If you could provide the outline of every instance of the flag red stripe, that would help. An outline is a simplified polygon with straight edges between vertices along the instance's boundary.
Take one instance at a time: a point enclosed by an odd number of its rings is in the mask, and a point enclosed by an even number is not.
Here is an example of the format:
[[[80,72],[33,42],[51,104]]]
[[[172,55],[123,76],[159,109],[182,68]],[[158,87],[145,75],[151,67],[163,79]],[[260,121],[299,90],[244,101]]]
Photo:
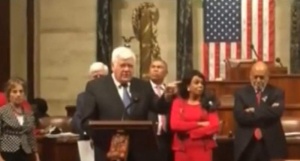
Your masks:
[[[225,58],[226,60],[231,58],[231,43],[226,43],[225,46],[226,44],[225,49]],[[225,60],[221,60],[219,61],[223,61]]]
[[[252,45],[252,0],[247,0],[247,36],[246,34],[247,39],[246,42],[247,40],[246,45],[247,43],[246,49],[247,47],[247,58],[250,59],[252,58],[251,43]]]
[[[269,43],[268,47],[269,47],[268,51],[269,51],[268,55],[269,57],[269,61],[274,61],[275,53],[275,0],[269,0],[269,30],[268,37],[269,35]]]
[[[258,12],[257,16],[258,20],[258,39],[257,43],[258,41],[257,50],[258,58],[256,59],[260,60],[263,60],[263,0],[258,0]]]
[[[236,44],[236,57],[237,59],[241,59],[241,43],[239,42],[237,43]]]
[[[208,44],[204,43],[203,44],[203,51],[202,55],[203,53],[203,59],[205,59],[201,62],[203,62],[203,74],[205,75],[206,79],[209,79],[209,57],[208,53],[209,54],[208,50],[209,50]]]
[[[213,78],[219,78],[220,76],[220,60],[221,62],[220,57],[220,43],[215,43],[215,55],[214,59],[215,63],[215,69],[214,74],[215,72],[215,77]]]

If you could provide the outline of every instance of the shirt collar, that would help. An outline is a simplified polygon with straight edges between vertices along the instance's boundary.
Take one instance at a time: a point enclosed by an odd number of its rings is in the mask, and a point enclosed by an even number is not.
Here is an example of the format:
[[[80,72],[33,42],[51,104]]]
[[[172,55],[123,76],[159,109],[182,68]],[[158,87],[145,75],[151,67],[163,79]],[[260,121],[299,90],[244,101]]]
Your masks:
[[[260,93],[263,93],[266,87],[265,85],[261,90]],[[258,89],[257,91],[253,86],[255,93],[258,93]]]
[[[163,84],[156,84],[151,80],[150,79],[150,83],[153,89],[156,89],[158,85],[164,92],[165,88],[165,84],[161,83]]]
[[[121,88],[122,86],[120,82],[116,79],[114,73],[111,74],[113,75],[111,75],[115,85],[116,85],[117,88]],[[129,81],[127,84],[128,86],[127,87],[129,88],[131,83]]]

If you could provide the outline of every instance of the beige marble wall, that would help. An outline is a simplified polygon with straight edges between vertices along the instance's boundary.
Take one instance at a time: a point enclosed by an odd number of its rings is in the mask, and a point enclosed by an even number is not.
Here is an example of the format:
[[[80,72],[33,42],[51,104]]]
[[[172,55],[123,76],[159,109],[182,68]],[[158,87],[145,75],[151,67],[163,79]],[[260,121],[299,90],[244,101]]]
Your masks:
[[[83,90],[85,85],[88,66],[95,60],[96,44],[96,0],[89,0],[85,1],[79,0],[38,0],[36,6],[36,65],[36,94],[47,99],[50,106],[50,114],[57,115],[65,114],[65,106],[69,104],[74,104],[76,95]],[[113,14],[113,42],[115,47],[123,44],[121,36],[132,36],[133,34],[131,19],[133,9],[143,2],[154,2],[160,13],[160,18],[158,24],[158,39],[161,49],[162,57],[167,60],[170,70],[167,81],[175,80],[176,70],[176,5],[175,0],[112,0]],[[289,65],[289,44],[290,18],[290,7],[292,0],[276,0],[276,46],[277,56],[280,57],[285,65]],[[194,50],[195,60],[194,58],[195,68],[199,69],[200,49],[200,45],[203,41],[201,35],[203,35],[202,26],[202,9],[201,1],[195,0],[193,8],[194,30]],[[139,55],[138,43],[135,39],[131,44],[134,51]]]
[[[26,60],[27,54],[27,30],[26,7],[26,1],[15,0],[11,0],[10,3],[10,60],[11,68],[10,66],[11,71],[10,72],[11,76],[16,76],[21,77],[26,79],[27,73],[27,58]]]
[[[36,50],[38,56],[39,72],[38,77],[35,81],[39,82],[37,87],[38,91],[38,96],[45,98],[48,102],[50,107],[49,113],[53,115],[64,115],[65,111],[64,107],[71,104],[75,104],[75,100],[78,93],[84,90],[87,79],[88,66],[95,60],[96,42],[96,0],[90,0],[86,1],[78,0],[40,0],[37,7],[39,15],[37,18],[39,23],[37,26],[38,30],[38,50]]]
[[[277,57],[279,57],[284,65],[288,66],[289,69],[290,67],[290,33],[291,11],[291,7],[293,0],[276,0],[275,13],[276,11],[275,22],[276,20],[275,26],[276,24],[275,33],[276,37],[274,38],[276,39],[275,44],[275,49]]]

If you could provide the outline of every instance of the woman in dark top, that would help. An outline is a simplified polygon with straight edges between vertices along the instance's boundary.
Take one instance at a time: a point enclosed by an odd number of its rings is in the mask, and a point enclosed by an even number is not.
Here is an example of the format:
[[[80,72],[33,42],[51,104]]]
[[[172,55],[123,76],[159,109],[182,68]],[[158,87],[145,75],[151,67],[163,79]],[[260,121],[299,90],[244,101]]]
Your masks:
[[[50,117],[49,116],[47,112],[48,110],[48,105],[45,99],[41,98],[35,98],[34,100],[33,98],[32,104],[34,105],[33,112],[34,110],[35,123],[38,128],[40,124],[39,123],[39,119],[46,117]]]

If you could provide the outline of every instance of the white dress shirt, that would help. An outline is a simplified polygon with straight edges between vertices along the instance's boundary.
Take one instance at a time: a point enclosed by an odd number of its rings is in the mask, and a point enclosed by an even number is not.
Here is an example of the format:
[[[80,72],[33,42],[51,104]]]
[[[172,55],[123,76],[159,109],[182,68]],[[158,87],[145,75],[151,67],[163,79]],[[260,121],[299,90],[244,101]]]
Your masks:
[[[123,96],[124,90],[123,92],[124,89],[119,81],[117,81],[113,73],[112,74],[112,78],[114,82],[114,84],[115,84],[118,91],[119,97],[120,95],[121,100],[123,100]],[[130,89],[130,85],[131,85],[129,81],[127,84],[126,90],[128,91],[128,92],[131,97]]]
[[[166,133],[167,129],[167,125],[166,127],[167,120],[166,115],[164,115],[158,114],[158,124],[157,135],[161,135],[162,131],[165,131]],[[156,94],[156,96],[157,94],[160,98],[164,92],[165,89],[165,85],[163,84],[158,85],[153,82],[150,79],[150,83],[152,87],[152,88]]]

